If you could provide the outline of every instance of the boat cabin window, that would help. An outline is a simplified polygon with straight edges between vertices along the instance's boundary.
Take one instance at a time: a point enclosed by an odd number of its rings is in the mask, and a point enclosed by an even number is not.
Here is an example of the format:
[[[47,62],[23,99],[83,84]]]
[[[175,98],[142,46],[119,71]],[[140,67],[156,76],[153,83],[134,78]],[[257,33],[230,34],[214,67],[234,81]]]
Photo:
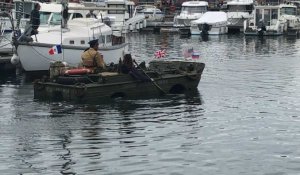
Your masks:
[[[188,14],[195,13],[202,13],[207,11],[207,7],[205,6],[183,6],[181,12],[187,12]]]
[[[278,19],[278,9],[257,9],[256,12],[256,24],[258,24],[261,18],[262,20],[263,18],[263,23],[268,26],[273,25],[275,25]]]
[[[81,40],[81,44],[84,45],[85,43],[85,41],[83,40]]]
[[[283,15],[296,15],[296,8],[290,7],[283,7],[282,9],[281,7],[280,14]]]
[[[125,5],[123,4],[112,4],[108,5],[108,8],[123,8],[124,9],[125,7]],[[113,10],[108,10],[108,14],[124,14],[124,10]]]
[[[74,44],[75,43],[74,40],[70,40],[69,42],[70,44]]]
[[[53,14],[49,22],[50,24],[55,25],[60,25],[61,23],[61,14],[59,13],[53,13]]]
[[[269,26],[270,25],[271,13],[271,9],[264,9],[264,13],[263,17],[264,15],[263,20],[264,24]]]
[[[255,13],[256,17],[255,19],[256,19],[255,23],[258,24],[260,19],[264,18],[263,17],[262,15],[263,11],[262,9],[256,9],[256,15]]]
[[[107,35],[106,39],[106,43],[108,43],[112,42],[112,36],[111,35]]]
[[[46,24],[48,24],[48,20],[51,14],[50,12],[40,12],[40,23],[41,25]]]
[[[130,19],[133,15],[134,11],[134,7],[131,5],[127,5],[127,14],[128,12]]]
[[[77,18],[83,18],[83,15],[79,13],[73,13],[72,19]]]
[[[100,36],[98,41],[100,42],[98,43],[105,43],[105,36]]]
[[[278,10],[276,9],[272,9],[272,10],[271,14],[272,12],[271,19],[278,19]]]

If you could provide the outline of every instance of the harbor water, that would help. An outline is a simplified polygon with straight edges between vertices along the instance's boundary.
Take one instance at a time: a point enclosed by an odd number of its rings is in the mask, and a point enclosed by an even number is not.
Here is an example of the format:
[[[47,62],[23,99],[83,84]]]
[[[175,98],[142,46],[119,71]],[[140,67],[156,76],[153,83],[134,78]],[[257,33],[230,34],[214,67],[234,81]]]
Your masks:
[[[261,38],[236,35],[211,36],[204,38],[197,36],[183,38],[176,34],[140,34],[134,33],[127,36],[132,56],[139,62],[153,59],[154,52],[160,49],[166,49],[168,59],[179,59],[186,48],[192,48],[201,54],[199,60],[206,64],[197,92],[185,95],[169,95],[158,97],[131,99],[117,99],[111,103],[91,104],[76,104],[65,102],[53,102],[33,100],[33,86],[24,74],[0,74],[0,174],[7,175],[23,174],[38,175],[54,174],[151,175],[156,174],[175,175],[300,175],[300,149],[300,39],[284,36]]]

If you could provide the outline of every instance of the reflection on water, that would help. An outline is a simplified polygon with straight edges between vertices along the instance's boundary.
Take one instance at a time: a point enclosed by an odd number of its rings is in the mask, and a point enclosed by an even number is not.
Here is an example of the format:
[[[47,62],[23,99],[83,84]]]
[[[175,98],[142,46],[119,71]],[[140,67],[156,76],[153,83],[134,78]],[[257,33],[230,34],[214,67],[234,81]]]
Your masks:
[[[200,58],[206,65],[198,90],[190,94],[172,95],[157,97],[129,99],[117,99],[111,102],[96,104],[77,104],[62,102],[42,102],[34,100],[31,79],[26,75],[0,75],[0,131],[1,135],[0,146],[0,174],[158,174],[246,174],[250,175],[295,174],[299,173],[300,153],[298,147],[300,100],[300,55],[299,40],[287,37],[245,37],[241,35],[208,36],[204,39],[199,36],[185,38],[172,34],[129,34],[128,40],[130,50],[136,60],[149,62],[155,51],[166,47],[168,58],[180,58],[184,47],[191,47],[200,52]]]

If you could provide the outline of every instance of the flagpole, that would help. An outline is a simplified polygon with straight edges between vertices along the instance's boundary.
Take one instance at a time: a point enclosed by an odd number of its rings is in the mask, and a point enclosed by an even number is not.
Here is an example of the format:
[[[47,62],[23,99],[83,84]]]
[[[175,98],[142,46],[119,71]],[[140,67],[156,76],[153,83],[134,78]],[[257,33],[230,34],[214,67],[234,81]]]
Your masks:
[[[61,32],[60,30],[61,38],[60,42],[61,41],[60,43],[62,52],[62,61],[64,61],[64,53],[62,44],[62,33],[63,19],[63,11],[65,7],[64,6],[64,2],[62,2],[62,6],[61,17]]]

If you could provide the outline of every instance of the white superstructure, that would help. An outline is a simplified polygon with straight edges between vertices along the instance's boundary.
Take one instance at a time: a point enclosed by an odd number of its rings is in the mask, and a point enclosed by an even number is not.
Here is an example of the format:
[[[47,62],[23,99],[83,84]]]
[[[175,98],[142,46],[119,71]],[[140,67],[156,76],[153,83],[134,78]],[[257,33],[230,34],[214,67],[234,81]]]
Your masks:
[[[228,23],[228,27],[231,31],[231,29],[236,30],[243,31],[243,26],[244,20],[246,20],[252,17],[252,13],[254,8],[254,1],[252,0],[232,0],[227,2],[227,13]]]
[[[186,1],[188,2],[183,2],[182,5],[180,14],[175,16],[174,19],[174,27],[190,27],[190,22],[193,20],[199,19],[206,11],[207,13],[208,3],[209,2],[203,1]]]

